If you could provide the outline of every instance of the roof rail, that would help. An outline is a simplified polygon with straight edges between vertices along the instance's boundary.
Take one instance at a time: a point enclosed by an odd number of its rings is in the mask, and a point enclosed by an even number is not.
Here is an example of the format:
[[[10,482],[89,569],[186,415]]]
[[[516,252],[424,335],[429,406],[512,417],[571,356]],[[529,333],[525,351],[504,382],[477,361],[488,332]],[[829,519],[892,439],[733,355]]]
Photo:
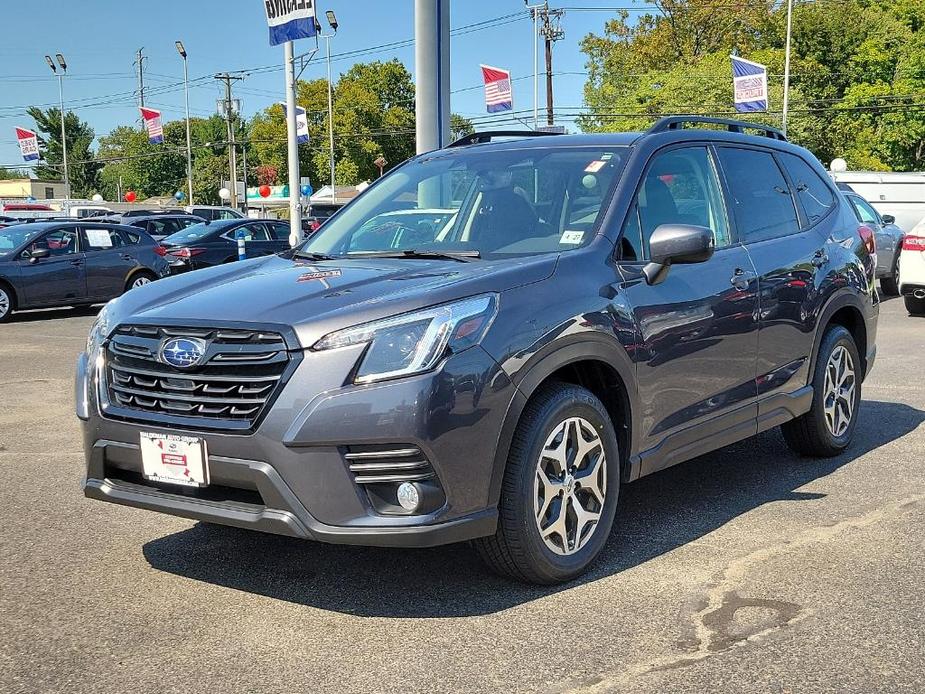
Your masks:
[[[460,147],[475,144],[487,143],[496,138],[503,137],[541,137],[557,135],[559,133],[533,130],[497,130],[495,131],[484,131],[472,133],[461,138],[448,145],[447,148]]]
[[[691,115],[681,115],[675,116],[663,117],[647,130],[647,135],[672,130],[680,130],[687,124],[708,124],[724,126],[727,131],[744,134],[745,129],[756,130],[770,138],[782,141],[787,141],[786,135],[781,131],[775,128],[761,124],[729,119]]]

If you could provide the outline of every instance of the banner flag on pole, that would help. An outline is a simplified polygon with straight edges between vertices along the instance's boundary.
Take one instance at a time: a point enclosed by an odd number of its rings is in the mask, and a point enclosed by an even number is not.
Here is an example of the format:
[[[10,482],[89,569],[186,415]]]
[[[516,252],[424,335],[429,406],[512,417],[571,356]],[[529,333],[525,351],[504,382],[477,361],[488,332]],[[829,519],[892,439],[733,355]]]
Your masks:
[[[157,110],[141,107],[140,110],[143,121],[149,136],[149,142],[152,144],[160,144],[164,142],[163,129],[161,118],[161,112]]]
[[[481,65],[485,91],[485,95],[487,112],[492,113],[513,110],[513,100],[511,80],[511,72],[504,69]]]
[[[27,162],[32,161],[37,161],[40,157],[37,136],[35,132],[23,128],[17,127],[15,129],[23,160]]]
[[[308,127],[307,115],[305,109],[297,106],[296,109],[297,141],[300,145],[309,142],[310,137]],[[288,119],[287,106],[285,102],[280,102],[284,112],[284,116]]]
[[[308,38],[316,36],[315,0],[265,0],[264,2],[269,29],[270,45],[274,46],[304,38]]]
[[[764,65],[733,55],[730,56],[732,61],[734,89],[734,103],[736,111],[742,112],[768,111],[768,96],[767,69]]]

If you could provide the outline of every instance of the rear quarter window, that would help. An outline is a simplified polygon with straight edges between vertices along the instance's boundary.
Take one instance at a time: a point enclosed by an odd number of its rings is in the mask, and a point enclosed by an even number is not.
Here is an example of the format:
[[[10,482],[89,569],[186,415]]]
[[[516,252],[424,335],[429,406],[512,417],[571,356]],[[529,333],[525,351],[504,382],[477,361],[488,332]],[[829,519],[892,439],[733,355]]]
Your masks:
[[[807,162],[797,155],[786,153],[779,153],[779,157],[793,184],[797,196],[807,217],[808,224],[812,226],[828,214],[835,205],[836,201],[832,190],[815,170]]]

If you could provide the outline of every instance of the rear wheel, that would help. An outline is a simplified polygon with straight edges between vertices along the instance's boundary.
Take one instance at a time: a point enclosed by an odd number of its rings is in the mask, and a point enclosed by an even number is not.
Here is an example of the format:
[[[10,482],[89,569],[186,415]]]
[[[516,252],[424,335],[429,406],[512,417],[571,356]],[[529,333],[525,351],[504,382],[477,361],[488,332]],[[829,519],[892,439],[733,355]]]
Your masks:
[[[906,295],[904,298],[905,307],[910,315],[925,315],[925,299],[919,299],[911,295]]]
[[[899,271],[898,267],[899,257],[898,251],[892,267],[891,275],[881,278],[880,285],[883,294],[887,296],[899,296]]]
[[[140,272],[131,276],[127,282],[125,291],[138,288],[149,284],[157,279],[153,273],[147,272]]]
[[[578,386],[556,383],[545,388],[532,398],[522,416],[513,440],[504,478],[499,508],[499,523],[495,535],[474,541],[478,551],[489,567],[500,574],[536,584],[554,584],[572,579],[583,573],[601,551],[610,533],[617,504],[620,480],[620,460],[616,436],[606,409],[592,393]]]
[[[4,284],[0,284],[0,323],[8,322],[11,319],[13,311],[15,307],[15,300],[11,289]]]
[[[813,382],[813,402],[809,412],[781,426],[785,440],[792,450],[804,456],[821,457],[833,457],[848,448],[856,426],[861,395],[862,366],[854,339],[850,332],[842,326],[836,325],[830,327],[823,338],[817,357]]]

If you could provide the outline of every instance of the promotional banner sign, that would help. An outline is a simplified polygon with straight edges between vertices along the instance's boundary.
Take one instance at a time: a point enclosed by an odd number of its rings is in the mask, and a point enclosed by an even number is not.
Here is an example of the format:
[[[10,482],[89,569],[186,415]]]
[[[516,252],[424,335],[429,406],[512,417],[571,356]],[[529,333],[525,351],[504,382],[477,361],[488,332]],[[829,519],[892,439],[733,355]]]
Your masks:
[[[309,136],[307,116],[305,109],[297,106],[296,111],[297,137],[298,144],[303,144],[309,142],[310,137]],[[280,102],[285,116],[288,118],[287,106],[285,102]]]
[[[767,72],[766,66],[733,55],[731,56],[733,71],[734,93],[734,103],[736,111],[743,112],[766,111],[768,107],[768,95]]]
[[[275,46],[290,41],[316,36],[316,25],[314,0],[264,0],[270,39],[270,45]]]
[[[15,129],[22,156],[24,161],[35,161],[40,159],[37,136],[35,132],[17,127]]]
[[[161,118],[161,112],[157,110],[145,108],[140,108],[141,115],[149,136],[149,142],[152,144],[160,144],[164,142],[163,129]]]
[[[480,65],[482,72],[485,89],[485,95],[487,112],[492,113],[504,111],[509,111],[513,109],[513,101],[510,71],[484,65]]]

